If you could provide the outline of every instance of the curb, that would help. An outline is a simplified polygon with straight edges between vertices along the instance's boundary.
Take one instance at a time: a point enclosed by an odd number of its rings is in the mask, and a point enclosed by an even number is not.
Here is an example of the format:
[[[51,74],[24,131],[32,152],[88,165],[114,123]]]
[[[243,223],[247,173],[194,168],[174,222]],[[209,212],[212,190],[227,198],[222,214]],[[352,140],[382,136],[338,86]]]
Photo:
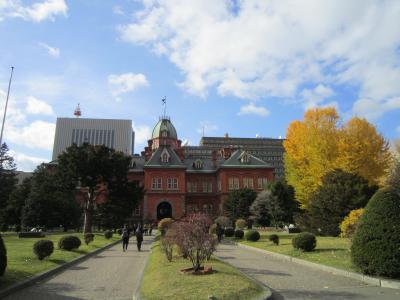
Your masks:
[[[133,295],[133,300],[145,300],[145,298],[141,296],[140,291],[140,290],[144,276],[144,274],[149,262],[149,258],[152,253],[152,245],[154,241],[156,236],[155,235],[151,241],[151,245],[149,254],[147,257],[146,262],[144,266],[143,271],[140,277],[140,279],[137,286],[134,294]]]
[[[89,258],[96,255],[101,252],[116,245],[121,242],[121,240],[117,240],[103,247],[86,254],[78,257],[61,265],[54,268],[32,276],[20,282],[18,282],[0,291],[0,299],[5,297],[13,293],[22,289],[30,286],[38,282],[46,279],[68,268]]]
[[[370,276],[365,275],[360,273],[352,272],[344,270],[329,266],[322,265],[317,263],[310,262],[302,259],[296,258],[282,254],[277,253],[262,249],[242,244],[229,241],[230,242],[237,245],[239,247],[264,254],[266,254],[278,259],[292,262],[309,267],[320,270],[332,273],[335,275],[339,275],[361,281],[371,285],[385,288],[400,289],[400,280],[396,280],[386,279]]]
[[[242,275],[263,288],[263,292],[260,296],[255,299],[260,300],[267,300],[271,299],[272,295],[272,292],[270,288],[260,281],[256,279],[251,277],[239,269],[228,262],[223,260],[215,255],[213,255],[213,257],[222,262],[231,266]]]

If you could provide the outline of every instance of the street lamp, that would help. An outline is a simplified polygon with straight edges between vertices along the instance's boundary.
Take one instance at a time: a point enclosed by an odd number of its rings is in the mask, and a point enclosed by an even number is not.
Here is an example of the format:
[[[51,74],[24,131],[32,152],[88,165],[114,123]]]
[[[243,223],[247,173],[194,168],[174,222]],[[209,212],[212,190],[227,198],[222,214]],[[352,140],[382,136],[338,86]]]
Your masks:
[[[3,117],[2,124],[1,132],[0,137],[0,148],[2,145],[3,134],[5,122],[7,110],[9,97],[10,90],[12,78],[14,67],[11,67],[11,73],[9,82],[7,95],[6,99],[6,103]]]

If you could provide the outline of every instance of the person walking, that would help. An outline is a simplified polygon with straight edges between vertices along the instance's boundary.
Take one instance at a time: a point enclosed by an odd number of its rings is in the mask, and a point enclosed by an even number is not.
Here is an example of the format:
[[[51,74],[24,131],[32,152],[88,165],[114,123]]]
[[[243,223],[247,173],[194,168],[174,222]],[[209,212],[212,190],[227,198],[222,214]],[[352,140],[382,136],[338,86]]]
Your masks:
[[[218,240],[218,242],[221,242],[224,231],[222,227],[221,227],[219,223],[217,223],[216,226],[216,232]]]
[[[125,226],[124,224],[124,228],[122,229],[122,233],[121,235],[123,243],[123,252],[127,251],[128,246],[129,242],[129,231],[126,224]]]
[[[140,225],[137,227],[136,234],[135,232],[137,243],[137,247],[138,251],[141,251],[141,246],[143,239],[143,232]]]

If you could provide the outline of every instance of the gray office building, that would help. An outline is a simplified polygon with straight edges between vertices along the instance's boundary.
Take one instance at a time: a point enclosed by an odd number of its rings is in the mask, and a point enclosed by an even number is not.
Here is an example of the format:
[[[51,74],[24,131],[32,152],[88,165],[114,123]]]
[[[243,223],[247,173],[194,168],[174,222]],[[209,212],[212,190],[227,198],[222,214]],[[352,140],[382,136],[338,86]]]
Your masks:
[[[132,120],[102,119],[74,118],[57,118],[56,128],[52,159],[56,160],[59,155],[67,148],[73,144],[77,144],[79,146],[86,142],[93,145],[104,145],[108,147],[124,153],[131,156],[134,152],[134,132],[132,128]]]

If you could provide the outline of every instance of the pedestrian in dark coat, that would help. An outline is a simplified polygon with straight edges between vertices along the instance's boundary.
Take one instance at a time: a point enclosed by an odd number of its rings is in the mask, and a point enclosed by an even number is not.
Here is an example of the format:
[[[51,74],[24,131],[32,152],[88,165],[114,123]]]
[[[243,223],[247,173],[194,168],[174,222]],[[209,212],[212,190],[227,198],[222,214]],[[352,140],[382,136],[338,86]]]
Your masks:
[[[222,227],[221,227],[219,223],[217,223],[216,226],[216,232],[218,240],[218,242],[221,242],[224,231]]]
[[[129,242],[129,231],[127,227],[127,226],[126,224],[122,230],[122,234],[121,235],[123,243],[123,250],[124,252],[128,250],[127,249]]]
[[[137,243],[137,247],[138,251],[141,251],[141,246],[143,239],[143,232],[140,226],[138,226],[138,227],[135,234],[136,236]]]

